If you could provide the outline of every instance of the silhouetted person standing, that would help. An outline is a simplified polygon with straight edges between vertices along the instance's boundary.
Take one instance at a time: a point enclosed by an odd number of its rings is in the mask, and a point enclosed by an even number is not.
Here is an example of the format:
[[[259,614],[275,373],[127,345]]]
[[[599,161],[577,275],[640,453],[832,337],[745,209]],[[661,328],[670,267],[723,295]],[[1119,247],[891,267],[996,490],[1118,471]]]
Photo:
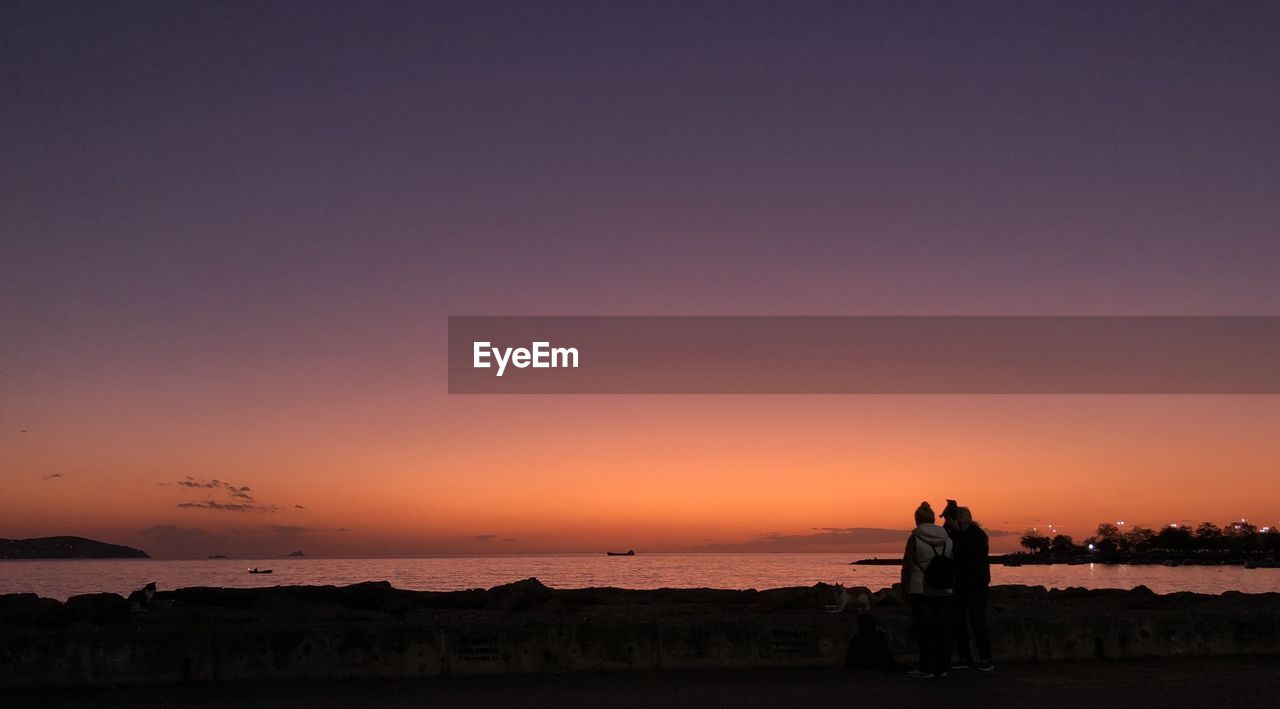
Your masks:
[[[958,669],[972,668],[982,671],[993,671],[990,636],[986,620],[990,580],[989,547],[988,535],[973,519],[968,507],[958,507],[947,521],[947,528],[954,545],[956,569],[952,611],[955,638],[960,659],[951,667]],[[969,639],[969,629],[972,628],[979,659],[977,663],[973,663]]]
[[[911,677],[926,678],[946,675],[950,659],[950,612],[952,588],[955,576],[952,541],[945,530],[935,524],[935,515],[928,502],[923,502],[915,512],[916,527],[907,541],[902,565],[902,585],[910,600],[913,616],[913,628],[917,638],[919,653],[919,668],[908,673]]]

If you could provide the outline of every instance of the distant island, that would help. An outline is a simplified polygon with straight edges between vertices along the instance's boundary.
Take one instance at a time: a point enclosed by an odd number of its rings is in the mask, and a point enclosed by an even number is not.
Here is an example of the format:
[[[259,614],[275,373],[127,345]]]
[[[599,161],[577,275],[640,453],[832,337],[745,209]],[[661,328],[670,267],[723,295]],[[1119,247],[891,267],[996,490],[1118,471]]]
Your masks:
[[[301,551],[295,551],[287,555],[289,557],[293,557],[298,558],[305,557],[305,554]]]
[[[101,559],[124,558],[150,558],[146,552],[135,548],[107,543],[80,537],[68,536],[24,539],[0,539],[0,559]]]

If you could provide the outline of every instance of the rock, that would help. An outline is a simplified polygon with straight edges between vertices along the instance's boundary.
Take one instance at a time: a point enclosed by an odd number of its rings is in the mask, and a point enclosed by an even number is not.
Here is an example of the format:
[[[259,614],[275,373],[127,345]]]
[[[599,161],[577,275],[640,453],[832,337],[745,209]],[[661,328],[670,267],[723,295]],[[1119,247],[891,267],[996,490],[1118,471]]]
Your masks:
[[[68,599],[65,605],[66,610],[71,619],[98,625],[107,625],[125,622],[129,618],[130,610],[130,602],[118,594],[110,593],[96,593],[73,596]]]
[[[489,607],[513,611],[528,611],[545,604],[551,600],[554,592],[535,578],[530,578],[524,580],[488,589]]]
[[[760,596],[768,608],[779,610],[821,610],[826,606],[837,602],[836,587],[822,582],[811,587],[799,587],[772,589],[760,592]]]
[[[45,627],[65,624],[68,619],[64,605],[55,599],[42,598],[33,593],[0,595],[0,626],[9,627]]]
[[[1048,597],[1048,591],[1044,586],[1036,585],[1032,586],[1026,585],[1003,585],[991,587],[990,596],[992,600],[1033,600]]]

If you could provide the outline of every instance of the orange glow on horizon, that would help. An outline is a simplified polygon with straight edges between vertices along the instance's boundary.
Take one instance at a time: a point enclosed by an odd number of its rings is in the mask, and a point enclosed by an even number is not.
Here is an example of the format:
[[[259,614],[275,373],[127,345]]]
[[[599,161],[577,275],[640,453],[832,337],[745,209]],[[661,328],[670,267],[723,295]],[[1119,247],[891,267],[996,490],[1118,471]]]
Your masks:
[[[967,504],[990,529],[1017,532],[1050,522],[1081,539],[1101,520],[1124,518],[1155,526],[1174,520],[1272,519],[1280,516],[1270,504],[1280,446],[1269,434],[1280,421],[1280,405],[1267,397],[440,397],[431,408],[395,399],[369,418],[351,421],[338,406],[262,409],[237,427],[229,410],[205,409],[189,422],[139,416],[94,418],[91,406],[64,420],[49,418],[25,434],[5,432],[4,466],[19,470],[0,506],[6,536],[73,534],[133,544],[167,555],[196,555],[222,547],[277,552],[300,547],[315,555],[391,555],[597,551],[608,547],[690,551],[709,545],[733,545],[774,533],[803,537],[827,529],[862,527],[907,529],[914,506],[928,498],[939,512],[948,496]],[[234,502],[220,492],[178,486],[187,477],[250,487],[255,510],[180,508],[180,503]],[[813,544],[788,550],[892,551],[897,545]],[[1016,547],[1016,536],[995,540],[998,548]]]

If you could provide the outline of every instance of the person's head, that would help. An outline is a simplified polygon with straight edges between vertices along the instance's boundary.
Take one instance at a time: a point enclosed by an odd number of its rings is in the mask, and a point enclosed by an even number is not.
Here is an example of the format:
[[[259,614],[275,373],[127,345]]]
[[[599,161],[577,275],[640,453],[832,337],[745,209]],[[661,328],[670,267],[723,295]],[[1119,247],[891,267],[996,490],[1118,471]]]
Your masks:
[[[945,507],[940,516],[945,520],[954,517],[958,508],[958,503],[953,499],[947,499]]]
[[[942,526],[946,527],[947,531],[956,529],[956,509],[960,509],[956,505],[956,500],[952,499],[947,499],[947,506],[942,508]]]
[[[967,529],[973,525],[973,521],[971,511],[966,507],[958,507],[954,519],[955,524],[958,529],[962,531]]]
[[[955,519],[958,508],[957,502],[953,499],[948,499],[945,507],[940,516],[943,521],[943,526],[950,531],[956,528]]]
[[[928,502],[924,500],[916,510],[914,516],[916,525],[934,523],[935,519],[935,514]]]

